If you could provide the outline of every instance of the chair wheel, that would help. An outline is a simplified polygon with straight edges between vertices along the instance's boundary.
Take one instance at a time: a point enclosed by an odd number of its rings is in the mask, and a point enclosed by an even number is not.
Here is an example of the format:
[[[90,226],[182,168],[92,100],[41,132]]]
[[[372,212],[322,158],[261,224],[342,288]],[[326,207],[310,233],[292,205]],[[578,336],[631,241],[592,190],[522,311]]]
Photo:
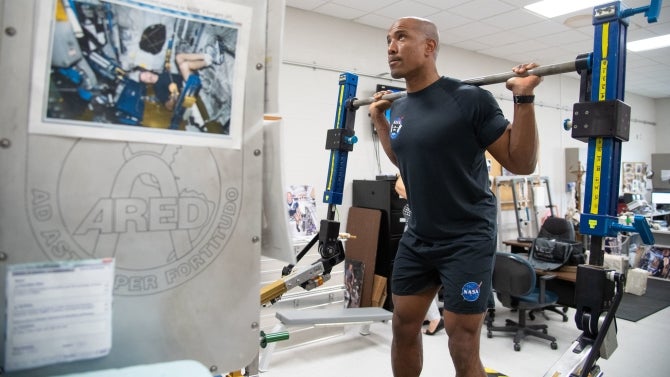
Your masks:
[[[535,320],[535,315],[533,313],[529,313],[529,316],[530,320]]]
[[[487,337],[490,338],[494,337],[493,336],[492,332],[490,331],[487,332]]]
[[[556,350],[558,347],[558,346],[556,342],[552,342],[550,345],[550,346],[552,350]]]
[[[568,317],[566,316],[563,317],[563,322],[568,322]]]
[[[521,349],[520,344],[516,343],[514,345],[514,350],[516,351],[520,351]]]
[[[567,313],[569,309],[568,307],[563,307],[562,311],[564,312],[562,313]]]
[[[545,328],[541,330],[543,331],[542,332],[545,334],[549,333],[548,332],[546,328]]]

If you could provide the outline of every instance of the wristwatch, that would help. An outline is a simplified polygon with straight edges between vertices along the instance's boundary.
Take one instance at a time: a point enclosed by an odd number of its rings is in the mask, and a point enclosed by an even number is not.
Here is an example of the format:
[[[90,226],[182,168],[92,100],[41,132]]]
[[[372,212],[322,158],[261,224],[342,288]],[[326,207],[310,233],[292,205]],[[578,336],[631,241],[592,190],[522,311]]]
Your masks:
[[[514,95],[513,98],[513,103],[518,104],[533,103],[534,101],[535,96],[533,95]]]

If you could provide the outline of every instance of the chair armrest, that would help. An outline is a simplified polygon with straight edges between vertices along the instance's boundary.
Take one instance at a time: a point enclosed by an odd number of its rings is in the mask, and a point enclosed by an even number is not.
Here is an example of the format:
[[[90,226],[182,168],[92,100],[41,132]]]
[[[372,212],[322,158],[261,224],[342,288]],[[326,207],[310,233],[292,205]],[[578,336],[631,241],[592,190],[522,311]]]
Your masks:
[[[546,285],[546,281],[556,278],[556,275],[541,275],[540,278],[540,288],[539,303],[544,303],[546,299],[545,291]]]

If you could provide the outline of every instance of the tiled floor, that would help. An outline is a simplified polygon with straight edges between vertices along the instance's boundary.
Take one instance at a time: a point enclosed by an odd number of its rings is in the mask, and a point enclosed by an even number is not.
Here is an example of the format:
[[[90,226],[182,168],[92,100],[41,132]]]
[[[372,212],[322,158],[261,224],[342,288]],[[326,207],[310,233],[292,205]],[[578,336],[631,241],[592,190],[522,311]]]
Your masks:
[[[264,377],[311,376],[328,377],[333,376],[391,376],[390,355],[391,329],[390,323],[376,323],[371,326],[371,334],[366,336],[359,335],[359,326],[348,326],[343,335],[274,353],[267,371],[260,375]],[[598,363],[607,377],[664,377],[670,375],[666,360],[670,333],[670,307],[636,322],[617,320],[618,332],[618,347],[609,360],[600,359]],[[571,309],[568,313],[570,318],[569,322],[563,322],[558,315],[549,312],[550,320],[546,321],[541,315],[534,322],[546,322],[549,326],[549,333],[558,338],[558,350],[552,350],[547,341],[530,337],[523,341],[521,351],[514,351],[511,336],[499,335],[489,339],[484,328],[481,337],[481,358],[486,366],[515,377],[543,376],[564,353],[580,333],[574,323],[575,310]],[[422,376],[455,376],[447,349],[447,336],[443,331],[433,336],[424,336],[424,367]],[[505,318],[515,319],[517,314],[497,305],[496,324],[503,325]]]

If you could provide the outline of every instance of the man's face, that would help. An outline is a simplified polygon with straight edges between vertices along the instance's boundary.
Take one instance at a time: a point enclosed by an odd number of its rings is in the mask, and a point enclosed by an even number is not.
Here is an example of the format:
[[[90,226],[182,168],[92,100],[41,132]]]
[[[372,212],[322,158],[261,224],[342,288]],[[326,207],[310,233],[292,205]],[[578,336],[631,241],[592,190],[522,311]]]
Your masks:
[[[158,75],[152,72],[148,71],[141,71],[139,77],[140,82],[145,83],[152,84],[156,83],[158,79]]]
[[[420,31],[416,20],[410,19],[400,19],[392,25],[387,36],[387,50],[389,67],[393,78],[403,78],[413,71],[421,67],[424,61],[429,57],[427,53],[427,39]]]

